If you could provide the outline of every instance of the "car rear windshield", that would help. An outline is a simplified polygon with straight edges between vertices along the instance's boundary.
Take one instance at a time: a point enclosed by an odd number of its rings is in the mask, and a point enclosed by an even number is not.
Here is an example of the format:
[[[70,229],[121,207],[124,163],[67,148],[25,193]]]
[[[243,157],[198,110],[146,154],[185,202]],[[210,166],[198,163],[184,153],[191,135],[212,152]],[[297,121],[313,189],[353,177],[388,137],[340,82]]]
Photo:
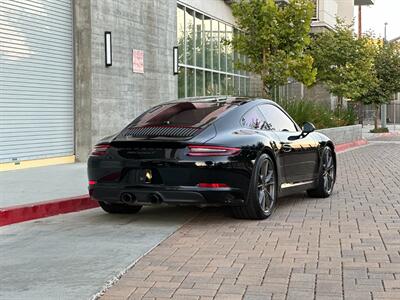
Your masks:
[[[173,103],[157,106],[144,113],[132,122],[129,127],[158,126],[194,127],[199,128],[203,127],[213,121],[225,111],[232,107],[233,104],[210,102],[181,102],[179,103]]]

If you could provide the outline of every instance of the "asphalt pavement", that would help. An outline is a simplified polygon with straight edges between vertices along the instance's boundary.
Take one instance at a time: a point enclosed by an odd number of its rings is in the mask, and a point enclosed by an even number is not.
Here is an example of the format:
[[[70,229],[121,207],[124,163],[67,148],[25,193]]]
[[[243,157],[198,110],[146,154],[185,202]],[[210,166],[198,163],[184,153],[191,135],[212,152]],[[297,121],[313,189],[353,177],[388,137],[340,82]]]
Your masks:
[[[199,212],[198,208],[171,207],[144,208],[138,215],[112,215],[104,213],[100,208],[2,227],[0,227],[0,300],[20,300],[89,299],[96,293],[102,289],[106,283],[116,277],[131,264],[178,229],[184,223]]]

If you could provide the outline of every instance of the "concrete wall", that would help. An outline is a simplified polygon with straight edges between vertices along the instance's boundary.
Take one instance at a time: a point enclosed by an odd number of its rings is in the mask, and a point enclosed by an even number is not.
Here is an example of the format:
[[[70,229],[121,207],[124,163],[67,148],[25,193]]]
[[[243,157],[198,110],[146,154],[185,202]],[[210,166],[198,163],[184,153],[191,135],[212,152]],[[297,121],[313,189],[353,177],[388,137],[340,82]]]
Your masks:
[[[169,101],[177,98],[177,76],[173,75],[172,49],[176,44],[176,10],[177,4],[175,0],[126,0],[114,1],[93,0],[89,1],[75,1],[76,63],[76,151],[78,161],[85,161],[92,145],[101,138],[119,131],[143,111],[161,102]],[[132,49],[144,50],[144,74],[132,73]],[[104,47],[104,31],[112,31],[112,45],[113,65],[105,68]]]
[[[354,125],[352,126],[348,126],[332,128],[318,130],[318,132],[322,133],[329,137],[335,144],[341,144],[348,143],[360,140],[362,139],[362,125]]]
[[[176,44],[176,1],[166,0],[126,0],[114,1],[92,0],[92,130],[93,142],[102,137],[116,132],[142,112],[158,103],[177,98],[177,76],[173,75],[172,49]],[[106,68],[104,64],[104,31],[112,31],[113,66]],[[144,74],[132,73],[132,49],[144,50]]]

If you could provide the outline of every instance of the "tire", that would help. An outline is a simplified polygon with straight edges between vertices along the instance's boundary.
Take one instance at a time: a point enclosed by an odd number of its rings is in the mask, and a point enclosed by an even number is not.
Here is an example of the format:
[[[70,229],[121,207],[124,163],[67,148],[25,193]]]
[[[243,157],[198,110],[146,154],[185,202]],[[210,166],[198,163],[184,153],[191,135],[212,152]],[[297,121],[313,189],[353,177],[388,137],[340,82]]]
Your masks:
[[[123,204],[113,204],[101,201],[99,201],[99,204],[102,209],[106,212],[112,214],[133,214],[137,213],[141,210],[142,206],[140,205],[136,206],[132,206]]]
[[[277,176],[275,164],[272,158],[267,154],[262,154],[256,161],[251,179],[247,200],[245,205],[238,207],[232,207],[232,213],[235,218],[244,219],[262,220],[268,218],[271,214],[274,208],[277,198]]]
[[[334,157],[332,149],[329,147],[324,147],[321,158],[320,167],[317,184],[317,186],[315,189],[307,190],[307,194],[311,197],[318,198],[325,198],[329,197],[332,193],[333,188],[336,180],[336,161]]]

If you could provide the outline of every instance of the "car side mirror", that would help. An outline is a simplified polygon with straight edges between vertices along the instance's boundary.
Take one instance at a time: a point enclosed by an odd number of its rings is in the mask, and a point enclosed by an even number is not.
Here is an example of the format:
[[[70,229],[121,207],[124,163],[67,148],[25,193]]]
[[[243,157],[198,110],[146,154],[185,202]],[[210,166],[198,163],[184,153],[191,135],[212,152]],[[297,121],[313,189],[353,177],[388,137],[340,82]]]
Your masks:
[[[300,135],[292,136],[288,137],[289,140],[295,140],[306,137],[309,133],[313,132],[317,129],[315,127],[312,123],[308,122],[305,122],[303,125],[302,131]]]
[[[303,125],[302,131],[302,135],[305,136],[312,132],[314,132],[316,129],[314,125],[313,124],[309,122],[305,122]]]

